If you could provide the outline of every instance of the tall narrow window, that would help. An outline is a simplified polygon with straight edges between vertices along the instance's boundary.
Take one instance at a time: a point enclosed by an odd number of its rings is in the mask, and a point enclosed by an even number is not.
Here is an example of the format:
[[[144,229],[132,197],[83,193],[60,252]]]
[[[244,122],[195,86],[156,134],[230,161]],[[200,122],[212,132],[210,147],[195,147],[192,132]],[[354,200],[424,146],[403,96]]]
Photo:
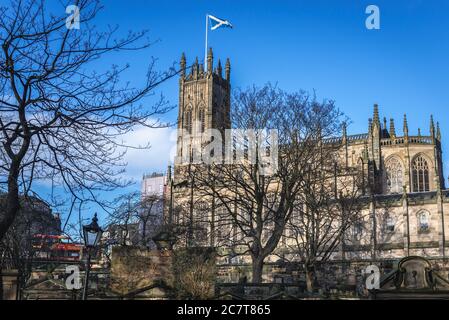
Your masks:
[[[413,192],[426,192],[430,190],[429,179],[429,168],[428,164],[426,160],[423,156],[418,156],[413,162],[412,166]]]
[[[199,114],[200,127],[201,133],[204,133],[205,131],[206,126],[205,113],[204,109],[200,109]]]
[[[190,135],[192,132],[192,112],[193,111],[189,110],[185,112],[184,117],[184,129],[186,129]]]
[[[386,230],[389,232],[393,232],[395,229],[395,219],[393,217],[389,216],[387,216],[386,221]]]
[[[353,226],[352,227],[352,241],[354,242],[358,242],[362,239],[363,231],[363,224],[359,221],[360,222],[355,222]]]
[[[387,161],[385,166],[386,170],[386,189],[387,193],[391,194],[396,193],[401,193],[403,185],[403,170],[402,165],[399,161],[395,156]]]
[[[366,193],[366,189],[365,166],[363,161],[364,160],[360,158],[357,163],[358,167],[360,171],[359,174],[361,176],[359,176],[361,187],[360,189],[363,195],[367,194]]]
[[[427,211],[423,211],[419,213],[418,218],[418,227],[419,232],[425,232],[429,230],[429,214]]]

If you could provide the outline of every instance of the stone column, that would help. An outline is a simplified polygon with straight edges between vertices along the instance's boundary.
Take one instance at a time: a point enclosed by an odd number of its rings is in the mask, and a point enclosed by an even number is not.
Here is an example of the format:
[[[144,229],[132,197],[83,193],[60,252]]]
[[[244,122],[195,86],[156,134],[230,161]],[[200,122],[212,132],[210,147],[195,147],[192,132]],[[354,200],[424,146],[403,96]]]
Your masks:
[[[410,254],[410,231],[409,218],[408,201],[407,192],[407,188],[404,184],[403,189],[403,223],[404,227],[403,231],[404,251],[404,256],[409,256]]]
[[[372,224],[371,231],[372,229],[371,240],[371,257],[374,261],[375,260],[377,256],[376,251],[377,253],[377,230],[376,211],[376,207],[375,200],[376,202],[374,195],[372,195],[371,200],[370,206],[369,206],[371,222]]]
[[[437,207],[438,217],[440,217],[439,229],[438,233],[439,249],[440,254],[443,259],[445,259],[445,226],[444,213],[443,202],[442,191],[440,187],[438,185],[437,196]]]

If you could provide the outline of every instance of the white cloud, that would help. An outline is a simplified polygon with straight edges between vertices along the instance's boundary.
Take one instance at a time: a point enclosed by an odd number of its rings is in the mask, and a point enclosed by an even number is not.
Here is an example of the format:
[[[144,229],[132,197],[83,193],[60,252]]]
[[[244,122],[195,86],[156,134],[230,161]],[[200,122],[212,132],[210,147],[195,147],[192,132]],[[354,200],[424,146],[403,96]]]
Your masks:
[[[124,158],[127,163],[126,172],[126,178],[131,178],[139,182],[144,173],[150,173],[154,171],[159,172],[165,172],[169,163],[173,161],[174,154],[173,151],[176,147],[176,129],[172,128],[156,128],[139,127],[134,130],[123,137],[124,144],[135,147],[144,147],[150,144],[150,149],[137,149],[129,148]]]

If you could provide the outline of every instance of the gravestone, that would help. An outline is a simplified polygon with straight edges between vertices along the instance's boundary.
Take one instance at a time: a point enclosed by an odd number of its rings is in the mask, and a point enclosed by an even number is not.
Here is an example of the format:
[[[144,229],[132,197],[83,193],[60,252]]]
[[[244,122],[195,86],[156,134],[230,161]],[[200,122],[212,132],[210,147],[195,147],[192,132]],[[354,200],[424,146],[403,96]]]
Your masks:
[[[383,300],[390,299],[442,299],[449,300],[449,283],[448,279],[435,270],[429,260],[422,257],[414,256],[404,258],[400,261],[397,268],[388,274],[384,276],[381,280],[379,289],[370,291],[371,298]]]

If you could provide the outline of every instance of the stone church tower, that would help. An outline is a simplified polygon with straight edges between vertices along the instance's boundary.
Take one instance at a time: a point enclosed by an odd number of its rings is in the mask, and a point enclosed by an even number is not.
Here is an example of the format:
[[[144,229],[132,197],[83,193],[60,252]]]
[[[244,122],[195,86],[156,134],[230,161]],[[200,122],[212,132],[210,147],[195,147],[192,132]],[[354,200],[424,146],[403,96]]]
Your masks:
[[[186,59],[184,54],[182,54],[180,65],[181,71],[179,82],[179,97],[178,130],[177,157],[185,156],[191,156],[191,145],[185,143],[185,135],[189,135],[192,138],[208,129],[218,129],[222,131],[230,127],[230,93],[231,89],[230,80],[230,74],[231,68],[229,59],[227,59],[223,77],[223,69],[220,59],[215,68],[214,65],[212,48],[209,48],[206,65],[206,71],[203,65],[198,63],[198,57],[191,66],[187,67]]]
[[[436,127],[432,116],[430,120],[429,135],[422,135],[420,128],[417,135],[410,135],[406,115],[404,115],[403,128],[403,136],[396,134],[394,119],[390,119],[388,128],[387,119],[380,120],[378,105],[374,105],[374,115],[369,120],[368,134],[351,136],[346,138],[350,145],[357,145],[356,140],[363,141],[366,153],[364,162],[370,182],[370,194],[400,194],[404,191],[408,193],[437,191],[445,188],[443,172],[441,141],[441,133],[438,123]]]

